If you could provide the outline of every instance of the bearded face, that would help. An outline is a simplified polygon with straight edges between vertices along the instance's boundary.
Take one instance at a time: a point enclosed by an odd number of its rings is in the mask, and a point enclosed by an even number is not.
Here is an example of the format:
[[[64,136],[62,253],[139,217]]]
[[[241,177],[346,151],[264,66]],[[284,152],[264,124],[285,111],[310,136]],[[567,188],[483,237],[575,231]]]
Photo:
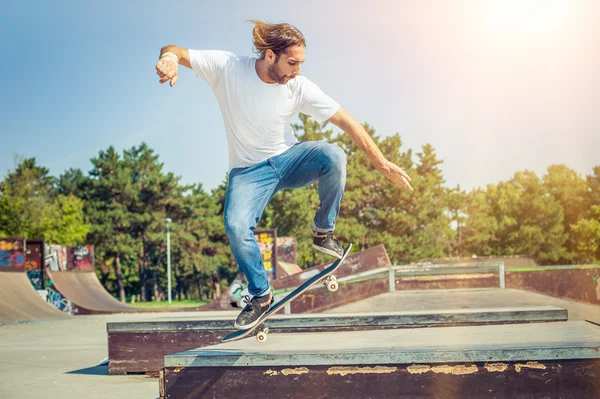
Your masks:
[[[270,53],[268,57],[272,60],[272,56],[276,57],[271,65],[270,61],[266,72],[271,80],[279,84],[283,85],[287,83],[292,79],[299,75],[301,71],[301,65],[304,61],[305,57],[305,48],[302,46],[294,46],[286,49],[279,54]]]
[[[286,77],[286,76],[282,74],[279,65],[279,56],[277,56],[276,59],[275,63],[273,65],[269,66],[268,71],[269,77],[275,81],[279,84],[285,84],[290,79]]]

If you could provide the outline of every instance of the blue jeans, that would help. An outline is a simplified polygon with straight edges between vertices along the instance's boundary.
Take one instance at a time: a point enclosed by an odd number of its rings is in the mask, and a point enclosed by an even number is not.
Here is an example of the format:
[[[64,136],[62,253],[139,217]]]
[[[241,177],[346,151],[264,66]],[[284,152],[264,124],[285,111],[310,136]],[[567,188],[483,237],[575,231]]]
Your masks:
[[[320,204],[313,221],[313,229],[318,232],[333,232],[344,193],[346,174],[346,154],[337,145],[320,142],[310,141],[298,143],[283,153],[279,155],[249,167],[232,169],[229,174],[229,180],[224,209],[225,230],[229,238],[231,249],[240,269],[245,275],[248,281],[248,290],[251,295],[260,296],[267,294],[270,290],[267,272],[264,267],[261,253],[255,238],[253,232],[267,205],[275,193],[282,189],[303,187],[317,181]]]

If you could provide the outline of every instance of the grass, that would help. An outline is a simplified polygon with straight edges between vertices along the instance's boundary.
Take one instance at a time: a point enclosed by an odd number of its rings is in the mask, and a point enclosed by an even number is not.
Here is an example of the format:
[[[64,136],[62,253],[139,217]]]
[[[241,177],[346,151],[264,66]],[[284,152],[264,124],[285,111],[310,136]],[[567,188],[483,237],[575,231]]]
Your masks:
[[[136,302],[132,304],[128,302],[127,304],[133,306],[143,308],[156,308],[161,307],[159,308],[170,307],[197,307],[202,306],[210,302],[210,300],[184,300],[182,301],[172,300],[172,303],[169,305],[168,301],[164,301],[142,302]]]

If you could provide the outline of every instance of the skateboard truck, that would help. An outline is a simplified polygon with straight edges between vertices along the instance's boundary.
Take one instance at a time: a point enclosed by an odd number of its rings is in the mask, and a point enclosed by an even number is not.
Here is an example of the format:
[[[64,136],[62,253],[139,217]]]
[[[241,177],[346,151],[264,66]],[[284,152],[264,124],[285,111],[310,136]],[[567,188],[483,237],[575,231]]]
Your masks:
[[[265,342],[267,339],[267,335],[269,331],[269,328],[265,326],[264,327],[264,324],[257,329],[258,332],[256,336],[256,340],[260,343]]]
[[[331,292],[333,292],[337,291],[338,287],[337,278],[333,275],[331,275],[324,279],[323,283],[326,288]]]

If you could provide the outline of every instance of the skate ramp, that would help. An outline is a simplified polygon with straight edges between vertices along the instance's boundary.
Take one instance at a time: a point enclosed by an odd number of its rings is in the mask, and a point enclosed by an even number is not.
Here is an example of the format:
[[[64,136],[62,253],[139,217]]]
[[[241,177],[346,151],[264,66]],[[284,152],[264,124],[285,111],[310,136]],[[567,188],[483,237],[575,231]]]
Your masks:
[[[122,303],[105,290],[94,272],[57,272],[47,271],[47,275],[51,283],[50,287],[72,302],[76,314],[112,313],[129,312],[136,312],[145,311]]]
[[[56,309],[52,306],[44,301],[34,289],[26,273],[22,271],[20,272],[6,272],[0,273],[0,323],[5,323],[36,320],[61,319],[68,318],[70,316]]]

